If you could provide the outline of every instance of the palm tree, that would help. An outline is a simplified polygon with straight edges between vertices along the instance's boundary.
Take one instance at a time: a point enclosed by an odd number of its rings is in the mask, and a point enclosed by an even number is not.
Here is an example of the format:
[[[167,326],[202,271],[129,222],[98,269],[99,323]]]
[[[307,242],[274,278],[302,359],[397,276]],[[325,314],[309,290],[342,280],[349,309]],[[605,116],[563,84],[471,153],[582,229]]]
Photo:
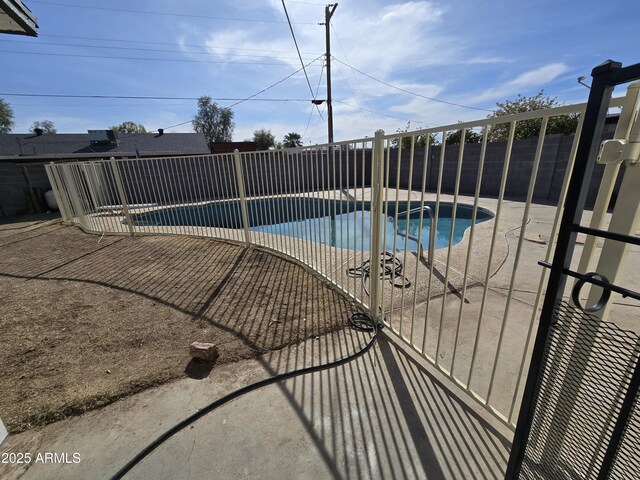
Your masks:
[[[295,132],[290,132],[284,136],[282,144],[283,148],[291,148],[302,147],[303,145],[301,138],[301,135]]]

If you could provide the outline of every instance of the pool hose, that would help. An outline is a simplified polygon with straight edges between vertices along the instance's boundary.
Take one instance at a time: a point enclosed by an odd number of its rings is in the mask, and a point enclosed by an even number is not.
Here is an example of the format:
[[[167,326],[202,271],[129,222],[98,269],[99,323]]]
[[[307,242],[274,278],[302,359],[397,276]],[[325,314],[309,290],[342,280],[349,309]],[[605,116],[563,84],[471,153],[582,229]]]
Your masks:
[[[362,349],[346,357],[324,364],[304,368],[276,375],[236,390],[221,398],[216,400],[180,422],[158,437],[141,451],[115,474],[110,479],[115,480],[122,479],[126,474],[151,453],[174,435],[204,416],[221,406],[243,395],[271,384],[302,375],[325,370],[343,365],[363,355],[373,346],[383,325],[376,322],[368,313],[356,312],[349,316],[349,325],[355,330],[372,333],[372,337]]]
[[[381,253],[380,264],[381,269],[380,274],[380,279],[388,279],[391,284],[397,288],[409,288],[412,284],[408,277],[404,276],[404,269],[402,261],[395,255],[389,251]],[[359,267],[348,268],[346,272],[349,277],[356,278],[361,278],[362,282],[363,288],[367,295],[370,295],[367,284],[370,277],[370,260],[367,260]],[[403,282],[397,283],[394,279],[401,278]]]

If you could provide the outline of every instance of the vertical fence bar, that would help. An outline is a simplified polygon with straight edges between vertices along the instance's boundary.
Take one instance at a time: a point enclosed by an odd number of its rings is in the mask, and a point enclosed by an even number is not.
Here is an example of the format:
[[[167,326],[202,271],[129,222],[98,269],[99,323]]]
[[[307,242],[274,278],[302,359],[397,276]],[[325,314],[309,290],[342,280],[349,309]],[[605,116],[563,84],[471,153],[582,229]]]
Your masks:
[[[420,209],[419,216],[418,239],[418,256],[416,262],[415,274],[413,280],[414,290],[411,313],[411,326],[409,338],[409,343],[413,345],[415,318],[415,309],[417,301],[418,286],[418,273],[421,262],[421,258],[424,254],[422,246],[422,237],[424,217],[424,211],[426,191],[426,183],[428,168],[428,164],[430,144],[430,135],[425,135],[425,140],[422,171],[422,179],[420,189]],[[429,256],[432,259],[428,262],[432,263],[433,254],[430,250]],[[430,226],[430,237],[431,235],[431,224]],[[435,244],[430,242],[430,246]]]
[[[371,190],[371,228],[370,251],[370,314],[375,319],[380,319],[380,300],[379,296],[380,278],[380,249],[381,227],[382,201],[382,192],[383,188],[382,181],[382,172],[384,161],[384,152],[383,148],[384,140],[384,131],[380,130],[375,132],[372,161],[373,179]]]
[[[441,191],[445,157],[446,151],[446,131],[443,130],[441,134],[442,135],[440,147],[440,156],[436,190],[436,198],[434,215],[430,220],[430,236],[435,234],[433,233],[437,231],[437,225],[439,220],[440,210]],[[427,333],[429,322],[430,301],[427,301],[424,318],[424,326],[421,350],[426,356],[426,345]],[[432,282],[434,275],[434,266],[435,260],[429,262],[429,278],[427,288],[427,299],[431,299]],[[434,359],[434,364],[437,364],[437,359]],[[435,245],[435,240],[432,244]],[[440,330],[437,334],[440,335]]]
[[[575,159],[584,120],[584,112],[582,110],[578,123],[564,178],[553,223],[545,256],[544,261],[548,263],[554,250],[557,229],[558,229]],[[509,424],[512,425],[513,415],[515,411],[516,400],[524,372],[526,361],[526,355],[529,350],[534,328],[538,315],[538,311],[544,288],[547,277],[547,269],[543,268],[541,273],[531,318],[525,342],[514,392],[511,410],[509,414]]]
[[[541,123],[537,145],[524,209],[514,261],[505,308],[498,338],[498,343],[493,361],[492,371],[489,383],[489,389],[487,393],[487,403],[490,403],[493,390],[498,361],[500,357],[505,329],[509,316],[511,302],[514,290],[521,252],[525,237],[526,229],[531,205],[534,193],[535,185],[542,154],[549,117],[544,117]],[[516,384],[515,389],[518,389]]]
[[[408,245],[410,230],[410,224],[412,192],[412,186],[414,162],[416,136],[415,134],[411,136],[410,147],[410,154],[408,180],[408,188],[406,209],[405,222],[405,236],[403,258],[402,262],[403,267],[407,265]],[[401,298],[400,317],[399,321],[400,325],[400,336],[403,336],[402,331],[403,327],[405,300],[405,292],[406,288],[404,287],[406,283],[405,275],[403,272],[401,281],[403,286],[401,290]],[[410,336],[413,331],[413,322],[410,325]],[[418,256],[420,251],[420,245],[418,245]],[[416,262],[419,263],[419,257],[416,257]]]
[[[69,215],[68,211],[68,207],[66,202],[63,198],[62,186],[60,181],[58,177],[58,166],[52,163],[45,166],[45,170],[48,176],[51,185],[52,185],[55,198],[58,205],[59,210],[61,214],[63,221],[71,221],[70,213]]]
[[[75,163],[72,169],[73,176],[79,197],[80,202],[85,218],[85,227],[90,230],[95,230],[91,216],[92,210],[91,200],[87,192],[87,186],[83,176],[84,171],[82,163]]]
[[[444,284],[439,324],[439,330],[435,358],[437,363],[439,364],[441,346],[443,337],[442,333],[444,321],[447,295],[449,284],[450,265],[457,212],[459,192],[461,173],[462,175],[462,169],[466,139],[466,129],[462,128],[461,132],[454,189],[454,196],[451,214],[451,223],[449,231],[449,237],[445,267],[445,273],[443,283]],[[446,136],[443,142],[446,143]],[[460,303],[464,303],[463,298]]]
[[[87,188],[89,196],[93,204],[93,211],[97,210],[99,204],[98,203],[97,198],[95,194],[95,189],[93,185],[92,179],[89,173],[86,168],[86,164],[81,162],[80,168],[86,180],[87,184]]]
[[[245,188],[241,157],[239,150],[235,148],[234,153],[234,158],[236,178],[237,185],[240,201],[242,220],[244,231],[245,241],[248,246],[251,242],[251,236],[249,228],[249,224],[247,207],[247,203],[245,195]]]
[[[122,182],[118,168],[116,160],[110,160],[110,164],[119,198],[122,205],[123,212],[125,216],[126,222],[131,236],[134,236],[134,230],[133,225],[128,207]]]
[[[75,182],[73,178],[73,174],[71,169],[73,165],[67,164],[62,164],[62,171],[65,181],[66,186],[74,213],[77,217],[79,222],[83,227],[86,226],[86,221],[79,197]]]
[[[466,297],[468,273],[473,251],[473,245],[478,206],[482,182],[489,130],[489,126],[485,126],[483,132],[481,149],[476,182],[471,224],[470,229],[468,246],[464,269],[462,290],[456,329],[453,345],[452,361],[450,370],[451,376],[455,377],[455,367],[457,355],[457,349],[464,306]]]
[[[491,270],[500,218],[506,186],[515,133],[516,121],[512,121],[510,124],[509,134],[502,172],[501,178],[501,182],[494,221],[494,226],[491,241],[490,251],[488,256],[486,273],[485,277],[483,294],[480,309],[479,317],[475,335],[474,344],[470,367],[469,374],[466,384],[466,389],[471,390],[471,383],[473,379],[475,363],[476,362],[479,343],[479,339],[482,329],[484,316],[483,314],[487,299],[488,288],[490,280]]]
[[[402,136],[398,138],[397,151],[397,159],[395,185],[395,195],[393,225],[393,232],[392,253],[394,260],[397,253],[397,238],[398,234],[397,230],[397,226],[399,215],[399,207],[400,187],[401,175],[402,153],[402,146],[403,138]],[[394,302],[395,292],[391,287],[389,313],[389,320],[391,328],[398,333],[401,338],[403,337],[402,332],[402,324],[400,323],[398,328],[394,330],[393,323]],[[394,285],[396,281],[395,276],[396,271],[395,268],[391,268],[390,277],[391,275],[391,284]],[[380,263],[380,251],[374,261]]]

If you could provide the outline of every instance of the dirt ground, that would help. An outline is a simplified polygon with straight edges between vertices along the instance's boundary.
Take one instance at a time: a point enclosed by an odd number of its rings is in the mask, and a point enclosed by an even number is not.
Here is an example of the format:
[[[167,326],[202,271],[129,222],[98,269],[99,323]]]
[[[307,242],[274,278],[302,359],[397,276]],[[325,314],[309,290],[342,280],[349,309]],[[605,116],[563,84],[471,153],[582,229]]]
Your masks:
[[[205,378],[215,365],[190,361],[188,345],[194,341],[212,342],[219,346],[218,364],[247,358],[343,327],[349,314],[359,309],[336,291],[298,265],[265,252],[207,239],[166,236],[126,237],[89,235],[56,222],[0,224],[0,366],[0,416],[10,432],[18,432],[92,409],[160,383],[186,376]]]

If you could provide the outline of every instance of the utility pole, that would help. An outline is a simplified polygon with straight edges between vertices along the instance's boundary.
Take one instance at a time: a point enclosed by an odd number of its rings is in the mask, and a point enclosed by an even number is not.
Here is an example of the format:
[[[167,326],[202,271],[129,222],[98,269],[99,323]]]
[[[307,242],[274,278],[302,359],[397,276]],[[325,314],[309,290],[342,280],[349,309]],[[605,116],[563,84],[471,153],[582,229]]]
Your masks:
[[[326,69],[327,91],[327,100],[328,128],[328,142],[333,143],[333,122],[332,105],[331,82],[331,63],[330,40],[330,21],[338,5],[337,3],[325,5],[325,19],[326,49]]]

